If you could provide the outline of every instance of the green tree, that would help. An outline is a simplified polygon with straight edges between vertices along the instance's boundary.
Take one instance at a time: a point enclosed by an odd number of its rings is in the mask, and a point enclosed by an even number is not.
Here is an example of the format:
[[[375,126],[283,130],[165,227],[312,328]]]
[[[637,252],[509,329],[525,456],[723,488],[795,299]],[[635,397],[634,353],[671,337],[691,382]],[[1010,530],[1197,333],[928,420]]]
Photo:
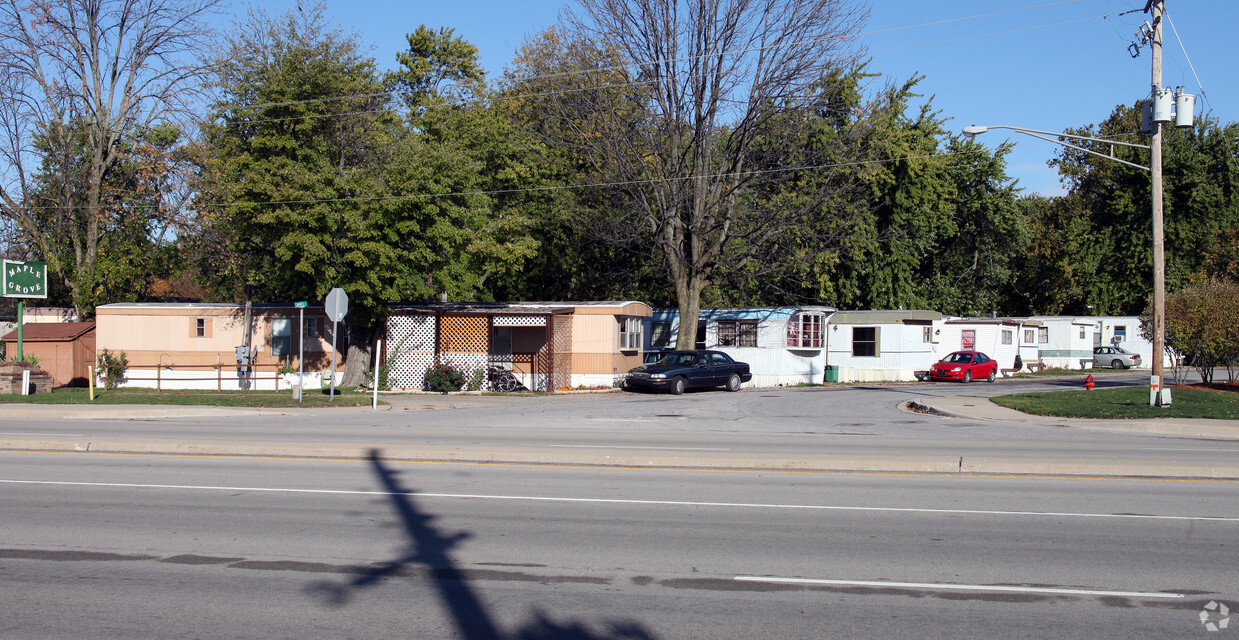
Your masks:
[[[98,303],[135,296],[131,283],[138,272],[129,264],[183,213],[176,196],[163,200],[160,174],[148,170],[165,162],[155,156],[178,148],[159,133],[186,116],[197,104],[206,70],[198,61],[207,44],[207,19],[218,3],[214,0],[153,0],[149,2],[33,2],[6,0],[0,3],[0,84],[7,99],[0,101],[0,153],[8,168],[0,182],[0,215],[16,226],[26,253],[44,259],[82,317],[88,317]]]
[[[1075,257],[1083,266],[1072,275],[1080,296],[1065,307],[1079,313],[1091,305],[1097,313],[1139,313],[1152,289],[1151,183],[1149,172],[1065,147],[1051,164],[1057,167],[1069,193],[1055,204],[1073,211],[1064,216],[1087,219],[1089,227]],[[1163,151],[1166,277],[1168,290],[1184,285],[1205,268],[1205,258],[1225,231],[1239,226],[1239,129],[1233,124],[1223,126],[1212,117],[1203,117],[1193,129],[1165,128]],[[1119,106],[1102,124],[1071,131],[1076,134],[1134,141],[1139,139],[1140,111],[1138,106]],[[1150,163],[1148,151],[1115,146],[1115,157],[1146,166]],[[1083,143],[1103,155],[1111,154],[1111,147],[1102,143]]]

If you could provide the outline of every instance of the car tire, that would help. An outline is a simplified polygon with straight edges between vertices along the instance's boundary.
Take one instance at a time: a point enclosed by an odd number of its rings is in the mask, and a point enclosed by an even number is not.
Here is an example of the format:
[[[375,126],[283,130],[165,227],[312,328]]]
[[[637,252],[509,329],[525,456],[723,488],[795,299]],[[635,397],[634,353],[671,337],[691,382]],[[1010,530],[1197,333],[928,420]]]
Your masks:
[[[962,380],[963,383],[970,383],[972,380],[972,372],[970,371],[966,371]]]
[[[987,378],[987,383],[994,383],[997,377],[996,373],[996,369],[991,369],[991,370]]]
[[[1127,368],[1121,360],[1114,359],[1111,364],[1113,369],[1125,369]]]
[[[730,392],[737,392],[741,389],[742,381],[740,375],[734,373],[730,375],[726,384],[726,390]]]
[[[687,380],[683,376],[675,377],[671,383],[670,392],[675,395],[682,395],[685,391],[687,387]]]

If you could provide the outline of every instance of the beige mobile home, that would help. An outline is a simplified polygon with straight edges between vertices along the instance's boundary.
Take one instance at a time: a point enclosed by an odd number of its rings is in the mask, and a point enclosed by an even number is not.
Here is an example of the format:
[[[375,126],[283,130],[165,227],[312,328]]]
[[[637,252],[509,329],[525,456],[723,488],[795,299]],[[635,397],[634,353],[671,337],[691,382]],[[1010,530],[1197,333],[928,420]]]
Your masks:
[[[289,383],[278,380],[277,373],[281,366],[298,368],[302,332],[296,329],[302,311],[291,304],[253,304],[248,313],[244,304],[119,303],[100,306],[96,310],[96,348],[118,354],[123,351],[129,363],[126,374],[119,384],[126,386],[181,389],[284,389]],[[318,385],[322,372],[329,371],[331,356],[331,323],[326,317],[321,304],[304,309],[304,340],[305,370]],[[342,371],[346,346],[340,343],[336,371]]]
[[[469,378],[478,370],[486,374],[493,370],[511,372],[527,390],[551,391],[582,386],[610,386],[617,376],[641,364],[643,319],[650,316],[652,308],[641,302],[586,302],[454,303],[394,306],[387,323],[384,356],[390,372],[388,377],[393,388],[423,389],[425,371],[434,364],[449,363],[460,367]],[[482,388],[489,388],[490,376],[485,374]]]

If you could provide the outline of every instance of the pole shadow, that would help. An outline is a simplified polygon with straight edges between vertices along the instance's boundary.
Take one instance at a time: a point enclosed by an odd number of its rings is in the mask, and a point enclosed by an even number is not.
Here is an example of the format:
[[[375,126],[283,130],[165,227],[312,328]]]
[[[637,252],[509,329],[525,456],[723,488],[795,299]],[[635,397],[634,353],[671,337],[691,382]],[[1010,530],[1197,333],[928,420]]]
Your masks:
[[[307,587],[309,592],[324,599],[329,606],[344,607],[355,594],[382,583],[385,577],[423,575],[433,582],[442,604],[454,622],[460,637],[470,640],[489,640],[509,638],[516,640],[657,640],[655,636],[638,623],[630,621],[611,621],[603,624],[607,628],[601,635],[583,621],[557,621],[541,610],[532,611],[529,620],[513,633],[506,633],[497,625],[470,583],[469,578],[451,559],[450,552],[471,536],[467,533],[444,534],[432,524],[436,516],[419,511],[412,499],[414,492],[401,486],[394,472],[385,465],[378,450],[370,451],[369,460],[373,472],[387,494],[408,538],[408,552],[401,557],[376,566],[363,569],[354,579],[345,583],[320,582]],[[419,566],[425,571],[415,571]]]

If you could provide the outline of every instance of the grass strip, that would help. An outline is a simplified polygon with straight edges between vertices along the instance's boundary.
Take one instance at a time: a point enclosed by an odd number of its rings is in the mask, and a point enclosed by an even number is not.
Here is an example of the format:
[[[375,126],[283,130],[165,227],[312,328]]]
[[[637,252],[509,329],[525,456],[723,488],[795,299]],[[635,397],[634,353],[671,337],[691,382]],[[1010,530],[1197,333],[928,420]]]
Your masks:
[[[1239,393],[1203,388],[1177,387],[1172,389],[1172,402],[1169,406],[1155,407],[1149,405],[1149,389],[1145,387],[1125,387],[1113,389],[1078,390],[1026,393],[993,397],[992,401],[1002,406],[1035,415],[1075,418],[1120,419],[1151,419],[1162,418],[1239,420]]]

